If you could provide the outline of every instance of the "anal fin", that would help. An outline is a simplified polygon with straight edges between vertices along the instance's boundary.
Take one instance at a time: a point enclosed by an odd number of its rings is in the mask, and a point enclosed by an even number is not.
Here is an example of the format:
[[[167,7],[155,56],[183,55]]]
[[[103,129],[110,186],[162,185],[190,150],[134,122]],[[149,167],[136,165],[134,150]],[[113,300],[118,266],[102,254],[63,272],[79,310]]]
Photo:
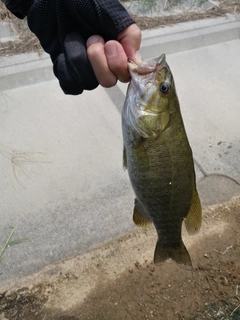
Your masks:
[[[145,227],[149,226],[152,222],[151,218],[148,215],[145,209],[141,203],[138,199],[135,199],[135,204],[133,214],[133,220],[136,225],[140,227]]]
[[[196,233],[200,230],[202,218],[202,210],[200,201],[197,190],[195,189],[194,188],[191,204],[189,211],[185,220],[185,224],[188,234],[192,235]]]

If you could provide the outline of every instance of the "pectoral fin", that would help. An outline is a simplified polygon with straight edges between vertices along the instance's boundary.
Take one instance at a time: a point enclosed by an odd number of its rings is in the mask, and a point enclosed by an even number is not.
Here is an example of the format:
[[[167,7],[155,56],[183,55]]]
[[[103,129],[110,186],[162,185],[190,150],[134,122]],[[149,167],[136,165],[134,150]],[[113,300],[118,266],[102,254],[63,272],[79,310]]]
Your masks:
[[[137,199],[135,199],[135,203],[133,215],[133,220],[136,225],[140,227],[147,227],[150,223],[151,225],[152,221],[150,217],[148,215],[145,209],[142,205],[140,201]]]
[[[190,208],[185,221],[185,225],[188,233],[191,235],[192,235],[198,232],[201,226],[202,216],[202,210],[200,201],[197,190],[195,189],[193,193],[191,204]]]

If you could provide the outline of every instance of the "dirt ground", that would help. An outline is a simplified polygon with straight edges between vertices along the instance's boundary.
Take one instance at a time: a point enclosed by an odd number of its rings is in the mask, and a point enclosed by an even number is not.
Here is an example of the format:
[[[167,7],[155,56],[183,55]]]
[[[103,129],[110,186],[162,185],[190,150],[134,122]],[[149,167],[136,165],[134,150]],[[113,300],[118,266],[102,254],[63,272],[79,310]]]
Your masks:
[[[158,17],[143,17],[133,16],[133,17],[141,30],[172,25],[180,22],[184,22],[202,19],[214,18],[224,16],[228,13],[235,14],[240,14],[240,0],[218,0],[218,5],[208,10],[197,12],[185,11],[181,14],[173,15],[169,15]],[[0,41],[0,57],[29,52],[42,52],[42,49],[37,38],[28,29],[26,21],[19,20],[8,11],[6,9],[4,5],[0,1],[0,20],[9,21],[11,25],[13,32],[18,35],[19,39],[15,41],[2,43]],[[120,1],[124,4],[124,0]]]
[[[208,208],[204,212],[203,224],[200,233],[194,237],[190,237],[184,234],[184,241],[190,253],[193,263],[193,270],[189,271],[179,267],[173,262],[167,262],[159,267],[155,267],[152,262],[156,239],[155,229],[139,229],[111,242],[65,261],[45,268],[37,273],[0,288],[0,320],[47,320],[52,319],[69,320],[73,319],[94,320],[140,320],[145,319],[178,320],[200,320],[207,319],[226,320],[231,319],[240,320],[240,198],[235,198],[229,202],[218,206]],[[134,18],[141,29],[152,28],[174,24],[178,22],[223,16],[227,13],[240,13],[240,0],[219,0],[219,6],[206,12],[163,17],[159,18]],[[19,35],[19,39],[13,43],[0,44],[0,56],[4,56],[31,51],[41,51],[40,45],[35,37],[26,29],[26,25],[14,19],[1,6],[0,18],[4,20],[11,20],[13,28]]]
[[[144,229],[138,229],[120,238],[61,263],[49,266],[35,274],[0,288],[0,320],[44,320],[51,319],[72,320],[76,319],[93,320],[140,320],[144,319],[173,320],[198,320],[209,319],[226,320],[231,319],[240,320],[240,196],[226,203],[208,208],[203,212],[203,223],[200,233],[193,237],[187,236],[183,230],[184,235],[183,239],[190,253],[193,263],[192,271],[181,268],[172,261],[166,262],[160,266],[155,267],[152,262],[156,239],[154,228]]]

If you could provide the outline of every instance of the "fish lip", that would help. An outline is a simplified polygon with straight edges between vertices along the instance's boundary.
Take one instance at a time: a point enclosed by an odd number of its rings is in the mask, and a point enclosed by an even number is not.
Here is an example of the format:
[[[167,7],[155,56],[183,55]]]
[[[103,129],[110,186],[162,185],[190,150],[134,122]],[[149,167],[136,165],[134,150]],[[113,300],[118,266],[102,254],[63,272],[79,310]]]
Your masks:
[[[130,72],[137,73],[139,75],[145,75],[153,72],[155,68],[156,67],[151,66],[146,62],[142,60],[143,61],[139,64],[137,64],[133,61],[129,59],[128,60],[128,67]]]
[[[139,80],[142,76],[142,81],[145,82],[145,86],[153,84],[155,80],[156,75],[163,67],[167,66],[166,57],[164,53],[159,57],[154,59],[148,59],[145,61],[143,60],[139,63],[138,64],[128,58],[128,67],[131,77],[131,81],[132,81],[139,87],[140,80]],[[155,64],[152,63],[154,62]]]
[[[143,60],[138,64],[137,64],[132,60],[128,58],[128,67],[130,71],[137,73],[140,75],[142,75],[154,72],[161,67],[163,67],[166,63],[166,55],[163,53],[161,56],[153,60],[156,62],[155,66],[152,66],[148,63],[152,60],[150,59],[145,61]]]
[[[148,64],[152,61],[151,59],[144,61],[143,59],[142,62],[138,64],[134,63],[132,60],[128,59],[129,68],[134,72],[136,72],[140,75],[149,74],[147,73],[152,73],[160,69],[166,65],[166,57],[165,53],[164,53],[160,55],[160,57],[154,59],[153,61],[155,61],[155,65]]]

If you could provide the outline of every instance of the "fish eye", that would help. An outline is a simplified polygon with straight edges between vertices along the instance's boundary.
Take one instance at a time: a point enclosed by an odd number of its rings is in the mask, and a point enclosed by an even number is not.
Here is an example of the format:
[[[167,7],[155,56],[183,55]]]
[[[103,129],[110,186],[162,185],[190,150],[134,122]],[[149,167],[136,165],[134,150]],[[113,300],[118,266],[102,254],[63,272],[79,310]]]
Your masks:
[[[166,94],[170,91],[170,83],[166,82],[162,82],[164,83],[161,83],[160,88],[161,93]]]

